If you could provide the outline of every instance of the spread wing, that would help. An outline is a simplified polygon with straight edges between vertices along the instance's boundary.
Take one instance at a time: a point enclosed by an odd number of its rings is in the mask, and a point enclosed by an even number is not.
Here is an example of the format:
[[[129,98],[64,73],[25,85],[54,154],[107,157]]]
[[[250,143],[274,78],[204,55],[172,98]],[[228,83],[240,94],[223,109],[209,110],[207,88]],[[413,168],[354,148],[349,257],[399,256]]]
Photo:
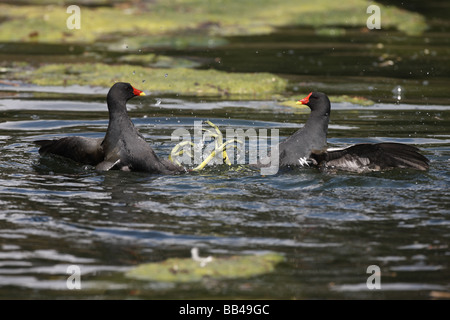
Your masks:
[[[105,159],[101,145],[103,138],[90,138],[75,136],[73,137],[66,137],[54,140],[42,140],[34,141],[34,143],[40,146],[39,153],[44,154],[54,154],[68,158],[83,164],[96,165]]]
[[[426,157],[419,153],[419,149],[413,146],[399,143],[379,143],[377,144],[359,144],[340,150],[317,153],[313,153],[311,156],[319,165],[339,169],[354,171],[377,171],[395,168],[410,168],[420,170],[427,170],[429,167],[429,161]]]

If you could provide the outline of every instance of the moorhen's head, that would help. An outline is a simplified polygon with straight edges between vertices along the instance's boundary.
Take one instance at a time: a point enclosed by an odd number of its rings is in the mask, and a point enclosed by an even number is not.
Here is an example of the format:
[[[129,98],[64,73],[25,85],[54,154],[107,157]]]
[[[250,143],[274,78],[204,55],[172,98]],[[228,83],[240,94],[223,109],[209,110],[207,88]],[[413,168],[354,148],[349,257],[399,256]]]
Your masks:
[[[329,115],[330,113],[330,103],[329,99],[326,94],[325,94],[321,92],[311,92],[308,96],[298,101],[296,104],[301,105],[306,105],[310,108],[312,112],[319,112],[325,115]]]
[[[107,97],[108,103],[112,103],[113,105],[117,104],[121,104],[123,105],[130,99],[136,96],[144,96],[145,94],[143,91],[136,89],[131,86],[131,84],[122,82],[116,82],[110,89],[107,95]]]

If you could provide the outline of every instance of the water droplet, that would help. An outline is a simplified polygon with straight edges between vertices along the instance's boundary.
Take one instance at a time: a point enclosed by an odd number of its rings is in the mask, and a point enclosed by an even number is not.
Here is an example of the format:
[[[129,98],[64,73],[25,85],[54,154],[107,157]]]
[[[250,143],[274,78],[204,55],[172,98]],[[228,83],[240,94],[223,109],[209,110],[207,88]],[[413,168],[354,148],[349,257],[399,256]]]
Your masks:
[[[395,93],[401,93],[402,91],[402,87],[400,86],[398,86],[394,88],[393,91]]]
[[[398,100],[401,100],[404,93],[404,91],[402,87],[400,86],[396,86],[392,91],[392,92],[394,95],[393,97]]]

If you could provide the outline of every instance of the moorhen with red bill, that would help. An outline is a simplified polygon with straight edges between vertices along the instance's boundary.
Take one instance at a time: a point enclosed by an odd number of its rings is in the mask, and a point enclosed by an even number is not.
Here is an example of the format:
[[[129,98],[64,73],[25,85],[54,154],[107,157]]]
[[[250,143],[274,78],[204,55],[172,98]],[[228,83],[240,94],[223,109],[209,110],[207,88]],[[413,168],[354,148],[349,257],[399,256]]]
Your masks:
[[[107,95],[107,104],[109,112],[109,122],[106,134],[104,138],[89,138],[77,136],[63,138],[55,140],[39,140],[34,142],[40,146],[39,154],[53,154],[68,158],[80,163],[95,166],[97,170],[105,171],[113,169],[117,169],[125,171],[137,171],[166,174],[180,173],[185,171],[185,169],[166,160],[158,158],[154,151],[134,125],[128,115],[126,107],[126,102],[136,96],[142,96],[146,93],[132,87],[129,83],[118,82],[112,86]]]
[[[303,104],[308,106],[311,110],[309,117],[304,126],[292,135],[279,144],[280,163],[280,167],[315,166],[322,168],[326,168],[359,172],[388,170],[394,168],[407,168],[421,170],[427,170],[429,167],[429,160],[419,153],[419,149],[413,146],[400,143],[389,143],[359,144],[343,149],[330,151],[326,149],[327,141],[327,133],[331,107],[330,102],[326,94],[319,92],[312,92],[306,97],[298,101],[297,104]]]

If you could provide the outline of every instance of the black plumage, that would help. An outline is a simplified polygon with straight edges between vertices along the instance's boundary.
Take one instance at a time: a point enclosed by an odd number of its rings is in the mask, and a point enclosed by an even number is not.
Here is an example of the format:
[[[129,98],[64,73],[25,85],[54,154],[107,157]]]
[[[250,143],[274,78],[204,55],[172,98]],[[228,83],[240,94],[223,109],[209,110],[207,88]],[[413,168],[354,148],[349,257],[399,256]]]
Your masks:
[[[426,157],[419,153],[419,149],[413,146],[399,143],[392,143],[358,144],[344,149],[331,151],[326,149],[326,143],[328,126],[331,108],[330,102],[328,98],[324,93],[316,92],[311,92],[308,96],[303,99],[298,101],[298,104],[304,104],[310,107],[311,113],[304,126],[292,135],[279,144],[280,160],[280,167],[311,166],[316,166],[360,172],[367,171],[377,171],[395,168],[408,168],[420,170],[427,170],[429,167],[429,161]]]
[[[144,95],[143,92],[134,88],[128,83],[118,82],[112,86],[107,95],[107,102],[109,113],[109,123],[105,138],[67,137],[55,140],[39,140],[34,142],[42,147],[38,150],[42,154],[53,154],[65,157],[80,163],[96,166],[96,169],[104,171],[112,169],[118,169],[126,171],[139,171],[164,174],[184,172],[184,168],[176,165],[166,160],[159,159],[153,149],[145,140],[134,125],[128,115],[126,107],[126,102],[135,96]]]

